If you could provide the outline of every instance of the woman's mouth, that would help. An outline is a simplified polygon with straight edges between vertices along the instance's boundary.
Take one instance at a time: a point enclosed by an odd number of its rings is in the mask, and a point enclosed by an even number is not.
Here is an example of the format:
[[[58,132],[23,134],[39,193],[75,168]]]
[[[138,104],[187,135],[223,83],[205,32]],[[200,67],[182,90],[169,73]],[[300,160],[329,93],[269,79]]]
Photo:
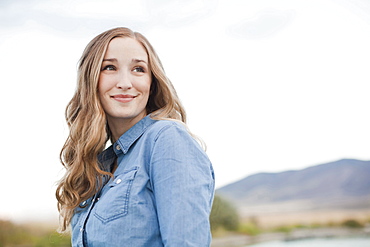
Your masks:
[[[136,98],[136,96],[127,94],[117,94],[119,95],[114,95],[110,97],[117,101],[122,103],[126,103],[130,102]]]

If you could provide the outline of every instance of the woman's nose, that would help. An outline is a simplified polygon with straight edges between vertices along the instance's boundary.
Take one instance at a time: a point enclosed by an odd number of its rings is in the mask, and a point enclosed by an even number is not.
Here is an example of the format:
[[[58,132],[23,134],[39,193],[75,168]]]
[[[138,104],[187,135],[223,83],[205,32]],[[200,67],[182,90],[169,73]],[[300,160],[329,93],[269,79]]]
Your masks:
[[[131,79],[129,73],[125,72],[120,72],[122,73],[118,73],[117,83],[116,86],[121,89],[126,90],[132,88],[132,86]]]

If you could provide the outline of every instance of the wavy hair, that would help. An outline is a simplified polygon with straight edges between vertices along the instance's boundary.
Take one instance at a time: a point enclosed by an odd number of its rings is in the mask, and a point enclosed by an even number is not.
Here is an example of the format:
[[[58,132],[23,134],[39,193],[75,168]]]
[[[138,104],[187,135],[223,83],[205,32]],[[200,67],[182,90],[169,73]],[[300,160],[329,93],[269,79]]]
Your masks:
[[[94,38],[86,47],[79,62],[78,70],[77,87],[73,97],[66,107],[65,116],[69,129],[69,134],[60,154],[60,159],[67,172],[58,183],[56,194],[61,223],[60,228],[61,232],[66,231],[71,221],[75,209],[79,206],[81,202],[93,196],[102,186],[102,177],[106,175],[113,176],[108,172],[104,171],[97,157],[104,149],[107,143],[111,138],[111,134],[104,111],[98,96],[98,80],[103,59],[110,41],[117,37],[126,37],[135,39],[142,45],[148,54],[149,66],[152,76],[151,91],[146,108],[148,114],[154,119],[171,119],[186,124],[186,113],[172,84],[165,74],[162,64],[152,46],[144,36],[127,28],[115,28],[104,32]]]

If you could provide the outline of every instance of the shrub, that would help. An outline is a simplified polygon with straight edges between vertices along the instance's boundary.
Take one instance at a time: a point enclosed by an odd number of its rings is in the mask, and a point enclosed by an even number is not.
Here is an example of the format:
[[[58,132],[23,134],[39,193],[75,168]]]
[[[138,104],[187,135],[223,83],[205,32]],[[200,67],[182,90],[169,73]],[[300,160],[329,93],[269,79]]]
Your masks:
[[[240,233],[242,233],[254,236],[255,235],[257,235],[261,233],[261,229],[254,223],[250,222],[246,223],[244,223],[240,225],[239,230]]]
[[[231,203],[217,195],[216,195],[214,199],[213,205],[210,217],[211,226],[211,230],[213,231],[220,227],[222,227],[227,230],[232,231],[237,231],[239,227],[240,222],[239,215],[236,209]]]
[[[350,219],[345,221],[341,224],[345,227],[352,228],[360,228],[364,227],[364,225],[356,220],[352,219]]]

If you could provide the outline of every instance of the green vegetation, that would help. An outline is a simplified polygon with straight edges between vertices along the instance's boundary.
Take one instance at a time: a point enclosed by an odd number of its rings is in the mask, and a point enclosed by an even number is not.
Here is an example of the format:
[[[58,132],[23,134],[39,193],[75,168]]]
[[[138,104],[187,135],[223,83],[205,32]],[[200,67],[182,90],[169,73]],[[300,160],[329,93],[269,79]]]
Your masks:
[[[217,195],[216,195],[214,199],[213,205],[210,217],[211,227],[212,232],[213,232],[220,229],[218,228],[221,228],[228,231],[237,231],[239,227],[240,221],[238,213],[236,209],[231,203]]]
[[[58,234],[55,230],[39,226],[35,226],[19,225],[13,223],[9,221],[0,220],[0,247],[16,246],[29,247],[27,246],[38,247],[67,247],[71,246],[70,241],[70,236]]]
[[[210,217],[211,228],[213,236],[219,237],[227,235],[230,233],[238,233],[250,235],[258,235],[262,230],[258,227],[258,223],[256,219],[252,217],[242,222],[237,210],[235,206],[230,202],[218,195],[215,195],[214,201]]]
[[[345,227],[352,228],[363,228],[364,226],[364,224],[358,221],[353,219],[350,219],[345,221],[341,224]]]
[[[251,221],[250,221],[240,224],[238,231],[240,233],[250,235],[252,236],[260,234],[262,231],[255,222]]]
[[[319,224],[299,225],[284,225],[270,230],[277,232],[289,233],[296,229],[300,229],[305,228],[309,229],[328,228],[326,227],[333,228],[344,228],[342,227],[349,228],[356,228],[360,229],[365,227],[366,223],[370,223],[370,219],[368,222],[363,222],[353,219],[349,219],[339,223],[335,223],[329,222],[326,224]]]

